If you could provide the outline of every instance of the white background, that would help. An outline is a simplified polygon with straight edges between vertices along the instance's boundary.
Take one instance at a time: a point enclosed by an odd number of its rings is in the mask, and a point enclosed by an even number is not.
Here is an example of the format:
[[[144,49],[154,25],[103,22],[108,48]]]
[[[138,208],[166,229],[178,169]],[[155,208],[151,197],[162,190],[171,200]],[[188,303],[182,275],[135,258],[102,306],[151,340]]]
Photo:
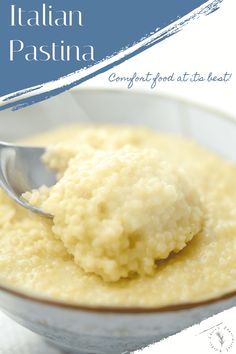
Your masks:
[[[192,22],[180,32],[129,60],[117,67],[108,71],[81,85],[81,87],[101,87],[116,88],[118,87],[125,88],[126,84],[109,83],[108,76],[115,71],[120,76],[129,76],[135,72],[140,74],[144,74],[149,71],[153,73],[159,72],[165,74],[174,72],[178,73],[189,72],[201,72],[206,74],[213,71],[217,76],[227,71],[233,73],[231,81],[227,83],[222,83],[218,82],[214,83],[163,83],[158,85],[154,90],[156,93],[163,92],[190,99],[221,110],[226,111],[236,116],[236,42],[235,38],[236,34],[236,0],[224,0],[219,10],[208,16],[204,16]],[[141,83],[136,85],[136,89],[149,90],[148,86]]]
[[[125,88],[126,84],[113,84],[108,82],[108,76],[114,71],[120,76],[129,76],[136,72],[140,75],[149,71],[153,73],[159,72],[166,75],[173,72],[181,74],[186,71],[192,73],[196,71],[206,74],[210,72],[220,75],[227,71],[233,73],[231,81],[227,83],[168,83],[160,84],[155,88],[155,92],[166,93],[186,98],[223,111],[236,116],[236,53],[235,28],[236,0],[224,0],[220,10],[206,17],[201,18],[191,23],[182,31],[115,68],[81,85],[85,87],[107,87],[111,89],[120,87]],[[210,330],[200,334],[199,333],[220,323],[230,329],[236,342],[236,325],[234,320],[236,313],[235,308],[207,320],[199,326],[195,326],[179,334],[161,342],[157,346],[151,353],[166,354],[174,353],[179,354],[206,354],[217,353],[210,345]],[[56,350],[52,349],[48,350],[42,340],[30,332],[16,324],[0,313],[0,354],[58,354]],[[137,84],[134,90],[151,90],[147,85]],[[236,353],[236,343],[232,347],[229,351],[222,351],[222,353]]]

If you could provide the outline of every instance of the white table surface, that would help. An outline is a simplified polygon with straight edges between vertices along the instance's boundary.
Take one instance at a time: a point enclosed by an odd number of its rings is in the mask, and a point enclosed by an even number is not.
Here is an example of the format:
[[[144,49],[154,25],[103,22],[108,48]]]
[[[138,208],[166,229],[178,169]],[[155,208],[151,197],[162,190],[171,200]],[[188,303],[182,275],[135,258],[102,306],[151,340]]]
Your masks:
[[[51,347],[39,336],[24,328],[16,323],[10,319],[4,314],[0,312],[0,354],[62,354],[61,352]]]

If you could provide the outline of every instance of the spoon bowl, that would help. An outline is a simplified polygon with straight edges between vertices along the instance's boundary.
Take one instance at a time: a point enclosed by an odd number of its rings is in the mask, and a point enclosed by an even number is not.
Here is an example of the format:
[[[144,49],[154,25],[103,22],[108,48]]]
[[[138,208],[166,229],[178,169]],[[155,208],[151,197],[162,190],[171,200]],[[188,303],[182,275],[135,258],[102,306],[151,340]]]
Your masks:
[[[46,213],[42,210],[29,204],[22,196],[23,193],[41,187],[42,185],[51,186],[56,183],[56,176],[55,172],[49,169],[41,160],[42,155],[45,153],[45,148],[41,147],[36,147],[20,146],[3,142],[0,142],[0,187],[7,193],[9,197],[22,206],[36,213],[48,218],[52,218],[52,215]]]

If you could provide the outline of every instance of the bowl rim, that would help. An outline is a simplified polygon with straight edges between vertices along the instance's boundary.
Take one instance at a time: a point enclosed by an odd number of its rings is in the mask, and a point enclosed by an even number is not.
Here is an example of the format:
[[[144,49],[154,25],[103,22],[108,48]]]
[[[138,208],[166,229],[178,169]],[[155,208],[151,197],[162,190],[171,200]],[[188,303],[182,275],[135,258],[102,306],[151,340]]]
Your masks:
[[[205,300],[194,302],[186,302],[162,306],[152,306],[148,307],[138,306],[121,306],[91,305],[71,303],[64,301],[50,299],[49,297],[45,297],[30,293],[26,291],[16,289],[10,286],[0,284],[0,291],[9,295],[33,302],[58,308],[88,312],[103,313],[111,313],[128,315],[129,314],[149,314],[174,312],[191,309],[216,304],[236,297],[236,291],[231,291],[220,296]],[[188,107],[192,106],[192,107],[211,113],[215,114],[221,119],[236,125],[236,119],[233,115],[208,105],[199,103],[193,100],[184,98],[177,95],[160,92],[150,92],[140,89],[129,91],[126,90],[128,89],[116,88],[84,87],[86,88],[74,88],[70,91],[74,92],[79,91],[91,93],[107,93],[134,94],[156,97],[163,99],[175,101],[175,102],[184,104]]]
[[[217,304],[230,299],[236,298],[236,290],[217,297],[211,299],[195,302],[182,302],[184,303],[156,307],[154,306],[146,307],[130,306],[132,307],[124,306],[111,306],[78,304],[76,303],[70,303],[65,301],[55,300],[45,297],[32,294],[32,295],[27,292],[17,290],[7,286],[0,285],[0,291],[8,294],[31,302],[56,308],[71,310],[75,310],[81,312],[88,312],[101,313],[105,314],[109,313],[125,315],[134,314],[153,314],[162,313],[177,312],[185,310],[192,310],[201,307]]]
[[[211,105],[207,105],[206,103],[201,103],[191,98],[186,98],[180,95],[173,93],[159,92],[149,91],[139,88],[131,90],[124,88],[106,88],[97,86],[99,87],[73,87],[70,91],[73,93],[77,92],[94,93],[98,93],[98,92],[107,94],[108,93],[114,93],[130,95],[136,95],[136,94],[140,95],[160,98],[162,99],[175,101],[176,103],[180,103],[184,104],[188,107],[192,106],[198,109],[217,115],[222,119],[228,120],[231,124],[236,124],[236,115],[223,110],[220,108],[216,108]]]

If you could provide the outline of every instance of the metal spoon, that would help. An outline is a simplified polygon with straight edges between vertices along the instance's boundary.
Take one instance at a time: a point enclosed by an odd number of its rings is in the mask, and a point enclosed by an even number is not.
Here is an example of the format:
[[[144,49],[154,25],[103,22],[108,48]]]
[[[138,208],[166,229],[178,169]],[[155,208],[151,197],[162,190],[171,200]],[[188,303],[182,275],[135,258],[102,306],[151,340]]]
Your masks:
[[[46,167],[41,160],[41,156],[45,153],[45,148],[39,147],[35,147],[21,146],[0,142],[0,187],[17,203],[35,213],[41,214],[45,217],[52,218],[52,215],[46,213],[42,210],[29,204],[22,196],[22,193],[41,187],[42,185],[51,186],[56,183],[56,173]]]

